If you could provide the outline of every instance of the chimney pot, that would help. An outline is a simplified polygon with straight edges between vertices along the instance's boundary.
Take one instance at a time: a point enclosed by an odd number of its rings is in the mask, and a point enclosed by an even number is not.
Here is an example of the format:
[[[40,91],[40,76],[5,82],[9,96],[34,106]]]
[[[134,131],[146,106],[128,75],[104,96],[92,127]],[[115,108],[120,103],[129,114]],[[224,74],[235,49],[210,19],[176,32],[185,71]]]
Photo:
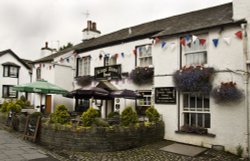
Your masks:
[[[92,30],[95,31],[96,31],[96,23],[94,21],[92,24]]]
[[[45,42],[45,48],[48,48],[48,42]]]
[[[89,19],[87,22],[87,29],[90,30],[91,30],[91,28],[92,24],[91,26],[92,23]]]

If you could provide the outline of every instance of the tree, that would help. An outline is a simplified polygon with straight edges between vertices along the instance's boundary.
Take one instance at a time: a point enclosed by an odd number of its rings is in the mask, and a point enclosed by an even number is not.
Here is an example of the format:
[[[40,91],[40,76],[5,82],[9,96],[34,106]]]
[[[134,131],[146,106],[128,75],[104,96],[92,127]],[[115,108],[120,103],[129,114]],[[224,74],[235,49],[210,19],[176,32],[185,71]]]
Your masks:
[[[68,42],[67,45],[63,45],[63,46],[59,48],[59,51],[61,51],[68,48],[72,47],[74,45],[72,43]]]

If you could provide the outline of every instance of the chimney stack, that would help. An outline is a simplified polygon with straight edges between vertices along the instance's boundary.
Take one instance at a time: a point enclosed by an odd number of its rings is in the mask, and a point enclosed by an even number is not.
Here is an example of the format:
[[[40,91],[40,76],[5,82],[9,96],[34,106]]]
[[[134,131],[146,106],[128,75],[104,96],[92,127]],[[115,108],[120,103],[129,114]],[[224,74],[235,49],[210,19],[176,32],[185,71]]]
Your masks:
[[[84,29],[83,29],[82,33],[83,31],[83,41],[86,40],[98,37],[100,36],[101,32],[97,30],[97,27],[96,22],[91,22],[93,21],[89,20],[87,22],[87,27]]]

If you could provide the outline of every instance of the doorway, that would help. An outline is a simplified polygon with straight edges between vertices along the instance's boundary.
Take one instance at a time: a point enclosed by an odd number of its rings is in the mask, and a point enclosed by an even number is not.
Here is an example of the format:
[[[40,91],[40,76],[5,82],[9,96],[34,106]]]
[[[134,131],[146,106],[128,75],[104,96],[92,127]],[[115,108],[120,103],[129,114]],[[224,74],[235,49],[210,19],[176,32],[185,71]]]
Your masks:
[[[51,113],[51,97],[52,99],[51,95],[46,95],[45,108],[45,113],[47,114]]]

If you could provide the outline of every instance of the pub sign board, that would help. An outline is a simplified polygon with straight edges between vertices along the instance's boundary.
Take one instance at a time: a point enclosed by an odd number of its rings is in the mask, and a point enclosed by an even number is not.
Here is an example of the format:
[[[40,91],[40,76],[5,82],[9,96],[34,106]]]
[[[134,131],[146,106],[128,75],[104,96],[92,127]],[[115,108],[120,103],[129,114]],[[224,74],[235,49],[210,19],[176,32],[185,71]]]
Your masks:
[[[174,87],[157,87],[159,88],[155,88],[155,103],[158,104],[176,104],[176,88]]]
[[[95,79],[99,80],[104,79],[121,79],[121,65],[111,65],[113,66],[109,66],[97,67],[95,69]]]

